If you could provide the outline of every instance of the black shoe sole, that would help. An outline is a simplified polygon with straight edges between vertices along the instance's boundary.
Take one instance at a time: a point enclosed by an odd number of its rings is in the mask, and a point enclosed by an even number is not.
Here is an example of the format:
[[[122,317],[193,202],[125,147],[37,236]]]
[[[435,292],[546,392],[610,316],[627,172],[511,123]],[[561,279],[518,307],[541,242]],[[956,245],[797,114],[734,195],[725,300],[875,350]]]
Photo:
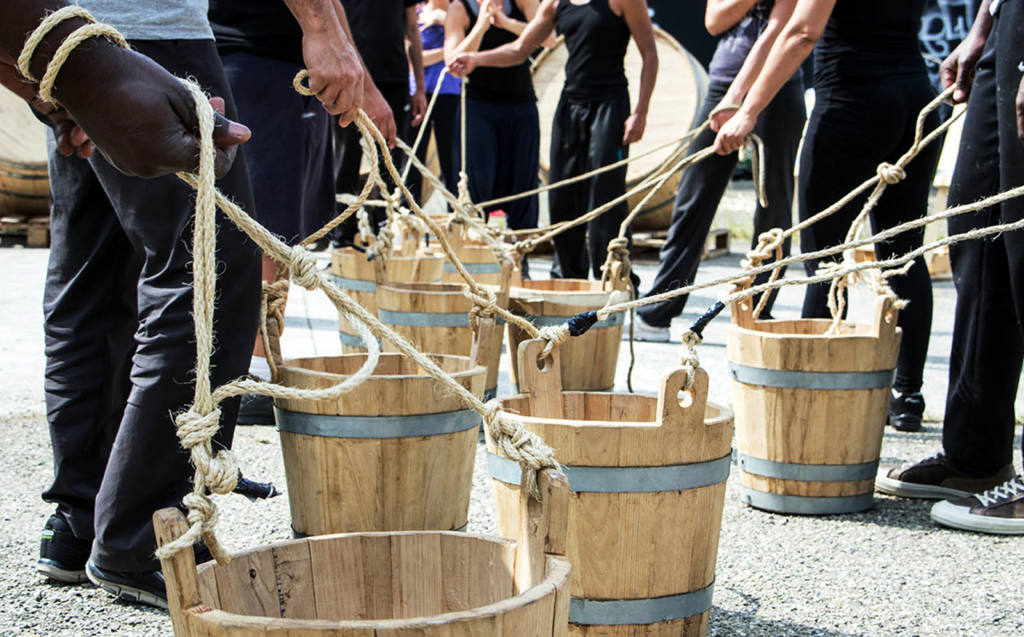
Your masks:
[[[907,432],[917,432],[921,430],[923,418],[915,415],[896,415],[890,413],[888,417],[888,424],[898,431]]]
[[[90,582],[83,567],[79,569],[70,568],[61,565],[52,560],[42,558],[37,561],[36,570],[48,578],[55,581],[68,584],[80,584]]]
[[[117,599],[147,605],[164,610],[168,610],[167,600],[151,592],[117,581],[106,579],[87,563],[85,572],[89,580],[95,585],[112,595]]]

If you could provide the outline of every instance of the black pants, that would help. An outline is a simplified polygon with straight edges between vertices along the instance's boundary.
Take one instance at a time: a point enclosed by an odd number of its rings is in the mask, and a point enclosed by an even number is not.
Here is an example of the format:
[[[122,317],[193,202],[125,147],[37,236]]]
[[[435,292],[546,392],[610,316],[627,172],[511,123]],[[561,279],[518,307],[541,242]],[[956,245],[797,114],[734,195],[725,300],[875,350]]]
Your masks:
[[[682,172],[667,241],[659,254],[660,266],[648,297],[690,285],[694,282],[711,225],[738,160],[738,153],[725,156],[714,155]],[[760,116],[754,130],[764,143],[765,188],[768,207],[762,207],[758,202],[754,215],[752,246],[756,246],[759,234],[776,227],[785,229],[791,226],[794,185],[793,173],[801,134],[806,119],[802,87],[798,82],[787,83]],[[683,312],[688,299],[688,294],[638,309],[637,313],[650,325],[669,328],[672,320]],[[724,96],[729,85],[721,82],[713,82],[696,121],[704,122]],[[717,134],[709,129],[696,138],[691,147],[692,154],[713,144]],[[762,316],[767,318],[775,298],[774,292],[766,305]],[[770,274],[759,276],[756,284],[766,282]],[[784,255],[789,255],[790,243],[787,239],[784,245]]]
[[[356,126],[352,124],[345,128],[333,126],[334,139],[336,182],[336,193],[357,194],[362,188],[359,172],[362,159],[361,134]],[[392,110],[397,128],[397,137],[404,140],[407,138],[411,114],[411,103],[408,83],[381,83],[376,86]],[[334,231],[332,236],[342,241],[350,240],[358,233],[356,216],[352,216]],[[395,186],[382,158],[379,163],[381,176],[389,191],[388,196]],[[375,227],[386,219],[386,211],[378,207],[369,208],[370,216]],[[404,156],[401,150],[396,147],[391,153],[392,161],[401,171]]]
[[[97,153],[90,161],[58,155],[51,137],[49,166],[53,200],[51,216],[51,250],[44,293],[44,319],[46,358],[45,391],[56,479],[43,495],[69,523],[77,538],[94,538],[92,559],[102,568],[124,571],[148,571],[158,568],[151,517],[156,509],[178,505],[190,486],[192,468],[175,435],[173,416],[192,402],[196,343],[192,318],[191,225],[195,193],[174,175],[152,180],[124,177]],[[255,246],[218,214],[216,342],[212,364],[215,386],[246,373],[256,332],[259,295],[259,262]],[[229,117],[236,112],[213,41],[133,41],[132,46],[180,77],[194,76],[208,93],[225,97]],[[229,174],[218,183],[223,192],[250,210],[253,200],[241,152]],[[229,445],[237,411],[237,400],[224,403],[220,445]]]
[[[920,110],[936,95],[923,71],[920,76],[884,78],[876,82],[839,88],[819,88],[801,154],[799,188],[799,215],[803,220],[827,208],[874,174],[879,163],[896,161],[912,144],[916,119]],[[906,275],[889,278],[889,283],[896,294],[911,302],[900,314],[898,323],[903,332],[894,389],[901,392],[917,392],[921,389],[932,320],[932,295],[930,278],[923,258],[918,258]],[[875,233],[926,214],[930,188],[941,145],[934,143],[922,151],[907,168],[905,180],[889,187],[869,217]],[[865,194],[834,214],[816,223],[801,233],[801,251],[808,252],[836,245],[843,241],[853,220],[863,207]],[[924,229],[904,233],[874,246],[879,260],[900,256],[922,245]],[[807,286],[802,314],[806,318],[830,317],[826,303],[829,284]],[[816,260],[805,262],[807,275],[815,274],[822,262]],[[924,125],[930,131],[939,124],[938,114],[933,113]]]
[[[467,171],[471,198],[475,203],[516,194],[537,188],[538,180],[540,133],[537,107],[535,103],[503,104],[467,99],[466,132]],[[485,209],[488,213],[495,209],[502,209],[506,214],[507,225],[511,230],[537,227],[538,213],[538,201],[535,195],[518,199]],[[453,151],[455,173],[461,170],[461,146],[457,143]],[[462,112],[457,111],[457,123]]]
[[[553,119],[550,154],[550,183],[555,183],[616,162],[628,156],[628,148],[622,145],[625,121],[631,115],[628,94],[591,101],[576,101],[563,93]],[[628,213],[627,202],[622,202],[583,226],[577,226],[555,237],[555,255],[551,270],[552,278],[588,279],[591,270],[596,278],[601,278],[609,242],[618,236],[620,225]],[[549,191],[549,209],[551,223],[572,220],[624,194],[626,187],[627,165],[583,181]]]
[[[431,132],[433,132],[436,143],[436,151],[441,173],[441,180],[449,191],[458,195],[459,168],[454,164],[455,147],[459,145],[460,130],[457,118],[460,96],[456,94],[442,94],[437,97],[431,116],[419,127],[414,128],[409,132],[410,144],[414,142],[422,127],[426,127],[423,138],[417,151],[417,157],[426,164]],[[416,201],[420,202],[422,190],[422,177],[418,170],[412,169],[409,174],[408,185]],[[428,104],[432,96],[427,95]]]
[[[1012,461],[1015,419],[1014,406],[1024,352],[1019,324],[1024,240],[1019,231],[951,245],[950,253],[957,296],[943,434],[943,448],[952,465],[975,476],[992,475]],[[1024,163],[1013,116],[1013,98],[1021,75],[1016,69],[1021,43],[1020,28],[1013,25],[1021,18],[1015,2],[1005,4],[975,77],[949,197],[949,206],[973,202],[1024,182]],[[948,219],[949,235],[1022,217],[1021,204],[1007,204]]]

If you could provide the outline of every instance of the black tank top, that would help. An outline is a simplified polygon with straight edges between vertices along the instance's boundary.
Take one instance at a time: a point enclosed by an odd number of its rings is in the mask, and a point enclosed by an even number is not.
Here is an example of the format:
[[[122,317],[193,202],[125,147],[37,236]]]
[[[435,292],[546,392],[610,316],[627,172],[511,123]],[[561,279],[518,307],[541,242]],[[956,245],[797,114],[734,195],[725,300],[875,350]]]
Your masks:
[[[466,90],[468,99],[505,104],[531,103],[536,102],[529,60],[519,65],[505,68],[487,67],[479,67],[470,74]],[[479,49],[481,51],[493,49],[516,40],[517,36],[510,32],[492,25],[483,36]],[[509,17],[524,22],[528,21],[514,0],[504,0],[504,11]],[[479,6],[476,0],[461,0],[468,14],[471,28],[476,21],[479,11]]]
[[[559,0],[556,16],[556,28],[558,33],[564,36],[568,57],[565,68],[566,82],[562,93],[574,99],[590,99],[620,96],[628,86],[624,70],[624,58],[631,34],[624,18],[616,15],[609,6],[609,0],[591,0],[584,4],[575,4],[568,0]]]
[[[816,88],[829,88],[877,80],[881,77],[928,76],[920,50],[918,35],[926,0],[838,0],[821,39],[815,50],[814,65],[814,83]]]

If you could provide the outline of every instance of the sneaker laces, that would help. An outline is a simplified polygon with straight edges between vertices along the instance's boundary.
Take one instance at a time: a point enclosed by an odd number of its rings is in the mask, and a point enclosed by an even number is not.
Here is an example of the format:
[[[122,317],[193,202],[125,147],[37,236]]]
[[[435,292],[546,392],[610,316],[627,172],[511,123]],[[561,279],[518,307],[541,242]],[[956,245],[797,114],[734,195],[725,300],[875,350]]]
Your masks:
[[[989,507],[1010,499],[1020,494],[1024,493],[1024,476],[1019,475],[1004,483],[975,496],[984,507]]]

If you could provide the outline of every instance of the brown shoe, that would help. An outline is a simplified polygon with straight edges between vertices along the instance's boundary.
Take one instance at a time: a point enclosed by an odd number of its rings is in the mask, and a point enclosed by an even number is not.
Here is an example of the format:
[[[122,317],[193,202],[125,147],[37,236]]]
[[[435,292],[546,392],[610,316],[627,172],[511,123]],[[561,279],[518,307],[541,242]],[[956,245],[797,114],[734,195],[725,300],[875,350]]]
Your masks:
[[[970,477],[951,466],[944,454],[940,453],[919,462],[895,467],[881,467],[876,478],[875,489],[882,493],[909,498],[942,499],[960,498],[983,492],[1003,483],[1012,478],[1015,474],[1012,464],[1005,467],[993,476],[983,477]]]
[[[983,493],[957,499],[939,502],[932,507],[931,514],[932,519],[940,524],[954,528],[985,533],[1015,535],[1024,535],[1024,476],[1017,476]]]

